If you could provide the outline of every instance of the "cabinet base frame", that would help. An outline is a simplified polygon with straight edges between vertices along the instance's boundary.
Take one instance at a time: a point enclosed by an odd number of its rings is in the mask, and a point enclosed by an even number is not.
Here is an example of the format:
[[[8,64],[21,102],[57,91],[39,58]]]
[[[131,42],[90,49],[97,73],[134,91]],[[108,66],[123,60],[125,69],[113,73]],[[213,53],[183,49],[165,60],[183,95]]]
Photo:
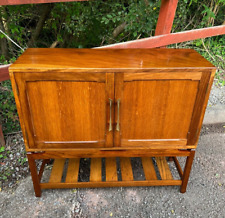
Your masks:
[[[134,180],[132,166],[130,157],[119,157],[120,163],[118,168],[117,165],[115,156],[110,157],[91,157],[90,168],[90,174],[89,181],[87,182],[78,181],[80,157],[79,155],[72,158],[70,152],[64,152],[61,156],[57,154],[57,157],[51,157],[50,153],[46,152],[40,153],[27,153],[29,165],[36,197],[40,197],[42,189],[74,188],[114,187],[148,186],[180,186],[180,192],[185,193],[195,153],[195,150],[175,150],[168,153],[166,152],[160,152],[160,157],[157,151],[148,152],[147,158],[146,155],[142,157],[138,155],[134,157],[141,157],[142,165],[145,179],[141,180]],[[44,183],[41,182],[45,166],[52,158],[54,158],[54,162],[49,181]],[[180,179],[173,179],[171,171],[167,162],[166,157],[169,157],[168,161],[174,161]],[[186,162],[183,171],[177,158],[177,156],[186,156]],[[102,164],[103,158],[105,159],[105,181],[103,181],[102,174]],[[42,163],[39,171],[37,170],[36,159],[42,159]],[[121,172],[121,181],[118,180],[117,169],[119,168]],[[67,168],[65,165],[66,158],[70,158],[67,161]],[[67,175],[62,182],[62,175]],[[153,163],[153,157],[155,163]]]

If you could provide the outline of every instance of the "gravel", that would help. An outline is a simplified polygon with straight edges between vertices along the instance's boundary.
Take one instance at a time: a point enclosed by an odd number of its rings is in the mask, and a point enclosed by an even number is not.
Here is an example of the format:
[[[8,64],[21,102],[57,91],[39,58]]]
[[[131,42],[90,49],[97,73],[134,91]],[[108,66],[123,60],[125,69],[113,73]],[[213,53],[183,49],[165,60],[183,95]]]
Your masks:
[[[1,152],[2,156],[3,156],[0,160],[0,187],[2,190],[5,189],[10,188],[8,189],[16,188],[18,184],[19,180],[23,179],[29,175],[27,159],[22,136],[22,133],[18,133],[16,134],[12,134],[7,136],[6,141],[5,151]]]
[[[211,90],[209,99],[208,104],[208,109],[210,109],[210,107],[217,105],[223,105],[225,108],[225,86],[219,86],[214,83],[213,84],[212,88]]]

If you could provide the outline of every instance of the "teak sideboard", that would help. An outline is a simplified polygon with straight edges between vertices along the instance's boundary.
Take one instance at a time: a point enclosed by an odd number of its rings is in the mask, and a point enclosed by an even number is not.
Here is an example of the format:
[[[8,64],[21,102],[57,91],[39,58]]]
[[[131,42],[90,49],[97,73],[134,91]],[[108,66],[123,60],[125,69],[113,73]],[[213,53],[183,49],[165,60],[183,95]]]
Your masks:
[[[180,192],[185,193],[186,189],[208,99],[216,68],[195,51],[187,49],[44,49],[35,48],[27,49],[9,69],[13,89],[17,106],[35,192],[36,196],[41,196],[41,190],[51,188],[107,187],[116,186],[154,186],[177,185],[181,187]],[[89,180],[84,182],[79,180],[80,166],[80,161],[83,157],[90,159],[90,169]],[[134,180],[132,161],[134,157],[140,159],[145,178],[141,180]],[[42,175],[50,159],[54,159],[52,170],[47,182],[42,182]],[[187,159],[183,170],[179,162],[179,156]],[[171,162],[177,168],[178,179],[171,170]],[[42,164],[38,170],[36,163],[36,159],[42,159]],[[122,173],[120,179],[118,176],[118,172]]]

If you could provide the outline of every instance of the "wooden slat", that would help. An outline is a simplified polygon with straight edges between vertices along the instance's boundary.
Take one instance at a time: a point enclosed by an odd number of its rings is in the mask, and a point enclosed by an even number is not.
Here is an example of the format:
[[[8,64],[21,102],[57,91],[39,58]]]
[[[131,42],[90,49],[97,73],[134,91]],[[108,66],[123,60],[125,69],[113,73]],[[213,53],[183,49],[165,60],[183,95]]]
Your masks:
[[[102,159],[100,158],[92,158],[91,161],[90,177],[90,182],[101,182],[102,180]]]
[[[49,183],[57,183],[61,182],[61,180],[63,172],[64,167],[65,159],[55,159],[54,162],[53,167],[51,173],[50,180],[49,178]]]
[[[66,183],[41,183],[40,185],[42,189],[46,189],[65,188],[76,188],[101,187],[126,187],[145,186],[166,186],[164,185],[173,186],[177,186],[182,184],[182,180],[147,180],[143,181],[124,181],[98,182],[100,183],[94,182],[86,182]]]
[[[7,65],[0,65],[0,82],[3,81],[11,79],[9,77],[9,73],[8,69],[10,65],[11,64]]]
[[[152,158],[146,157],[142,157],[142,164],[145,175],[146,180],[157,180],[157,177],[154,167],[152,160]]]
[[[132,181],[133,179],[133,173],[132,169],[131,162],[130,158],[129,158],[123,157],[125,158],[120,158],[120,164],[122,177],[122,181]]]
[[[210,27],[206,28],[191,30],[175,33],[161,35],[147,38],[130,41],[108,45],[100,47],[98,47],[98,49],[111,48],[155,48],[181,42],[189,41],[201,38],[205,38],[225,34],[225,25],[221,25],[221,26]]]
[[[79,168],[80,159],[79,158],[75,158],[73,159],[69,159],[69,162],[67,170],[67,174],[65,182],[68,183],[77,182],[78,178]]]
[[[172,180],[173,178],[167,162],[165,157],[157,157],[155,158],[157,163],[157,164],[162,180]]]
[[[106,181],[117,181],[117,171],[116,158],[106,158],[105,160],[106,176]]]
[[[178,2],[178,0],[161,0],[161,5],[159,14],[156,28],[155,33],[155,35],[159,35],[168,34],[171,32],[172,27]]]

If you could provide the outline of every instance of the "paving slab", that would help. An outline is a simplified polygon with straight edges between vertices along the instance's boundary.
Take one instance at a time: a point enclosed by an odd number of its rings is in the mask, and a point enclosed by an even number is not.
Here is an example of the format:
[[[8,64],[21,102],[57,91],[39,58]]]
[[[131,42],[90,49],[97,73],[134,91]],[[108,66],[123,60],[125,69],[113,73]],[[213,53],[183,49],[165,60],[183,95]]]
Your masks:
[[[203,122],[203,124],[212,124],[221,123],[225,122],[225,86],[219,86],[214,83],[212,87],[210,95]]]

